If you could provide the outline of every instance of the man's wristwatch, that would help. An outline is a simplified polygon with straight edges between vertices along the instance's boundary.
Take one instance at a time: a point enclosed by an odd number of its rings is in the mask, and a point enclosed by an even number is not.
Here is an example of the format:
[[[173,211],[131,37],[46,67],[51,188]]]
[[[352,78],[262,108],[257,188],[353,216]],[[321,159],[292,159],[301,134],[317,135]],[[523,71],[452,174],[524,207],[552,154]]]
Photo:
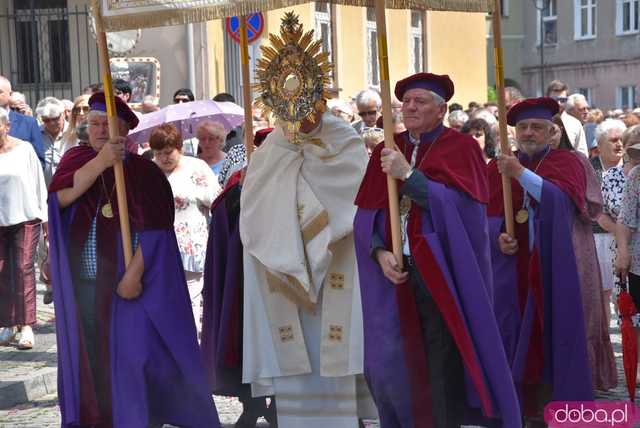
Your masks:
[[[413,168],[412,168],[405,174],[404,179],[405,181],[408,180],[413,173],[415,169]]]

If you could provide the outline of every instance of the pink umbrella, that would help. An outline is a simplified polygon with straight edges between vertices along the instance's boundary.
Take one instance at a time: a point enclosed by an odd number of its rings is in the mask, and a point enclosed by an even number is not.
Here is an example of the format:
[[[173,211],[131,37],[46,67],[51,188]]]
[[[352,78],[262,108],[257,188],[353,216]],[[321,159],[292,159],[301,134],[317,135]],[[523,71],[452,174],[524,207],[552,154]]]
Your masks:
[[[162,124],[167,123],[171,123],[177,127],[181,132],[183,139],[194,138],[199,123],[205,120],[213,120],[218,122],[224,126],[227,131],[229,131],[243,123],[244,119],[244,112],[243,108],[232,102],[218,102],[210,100],[202,100],[185,103],[173,104],[154,112],[141,116],[139,124],[128,136],[131,141],[138,143],[144,143],[148,141],[153,129]]]

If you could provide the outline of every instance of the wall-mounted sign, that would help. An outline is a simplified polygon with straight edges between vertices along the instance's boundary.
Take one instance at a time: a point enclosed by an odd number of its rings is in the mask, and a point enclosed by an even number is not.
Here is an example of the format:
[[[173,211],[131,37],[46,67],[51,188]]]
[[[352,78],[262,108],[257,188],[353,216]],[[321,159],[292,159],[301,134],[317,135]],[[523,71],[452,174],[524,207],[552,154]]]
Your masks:
[[[139,106],[146,95],[151,95],[159,99],[160,95],[160,63],[156,58],[148,57],[138,57],[136,58],[110,58],[110,65],[111,73],[113,79],[120,78],[128,82],[132,88],[131,98],[129,102],[134,108]]]
[[[261,35],[264,29],[264,18],[261,12],[248,15],[246,19],[247,26],[248,42],[250,44],[257,40]],[[239,43],[240,41],[240,22],[239,17],[236,16],[232,17],[228,17],[225,19],[226,25],[226,30],[233,40]]]

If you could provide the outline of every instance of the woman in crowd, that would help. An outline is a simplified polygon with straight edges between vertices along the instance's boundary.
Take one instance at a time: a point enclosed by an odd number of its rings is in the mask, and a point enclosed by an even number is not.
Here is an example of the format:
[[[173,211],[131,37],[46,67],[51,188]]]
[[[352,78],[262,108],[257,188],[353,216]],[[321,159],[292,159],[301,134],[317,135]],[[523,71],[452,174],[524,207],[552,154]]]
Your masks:
[[[19,349],[31,349],[35,343],[32,327],[36,322],[36,284],[34,262],[42,223],[47,221],[47,191],[40,162],[30,143],[8,136],[10,127],[8,111],[0,107],[0,345],[16,344]]]
[[[227,132],[223,125],[218,122],[207,120],[200,123],[196,131],[196,135],[198,139],[199,155],[198,157],[209,165],[216,178],[219,174],[227,154],[223,150],[226,140]]]
[[[63,152],[65,152],[71,148],[77,146],[79,142],[79,139],[77,133],[77,129],[81,122],[83,122],[87,115],[90,108],[88,103],[89,99],[89,95],[82,95],[77,97],[74,101],[70,116],[68,128],[63,135],[63,139],[64,143]]]
[[[603,290],[602,280],[593,232],[593,223],[602,214],[603,202],[600,184],[597,175],[587,157],[583,154],[574,150],[567,134],[560,116],[556,115],[552,120],[555,126],[554,139],[551,144],[554,149],[572,151],[580,160],[584,169],[587,183],[585,197],[586,205],[576,217],[573,227],[572,240],[581,286],[581,292],[587,342],[587,350],[591,368],[593,385],[595,389],[606,391],[617,386],[617,375],[614,356],[609,334],[608,313],[610,309]]]
[[[636,307],[640,308],[640,244],[638,210],[640,206],[640,168],[636,168],[640,163],[640,125],[637,125],[623,132],[622,139],[625,150],[625,160],[624,167],[614,167],[606,173],[603,182],[603,187],[609,181],[615,181],[617,209],[615,213],[617,217],[615,233],[616,247],[615,268],[616,274],[622,276],[623,280],[628,279],[628,287]],[[632,323],[640,335],[640,315],[635,313],[632,317]],[[620,293],[622,286],[617,278],[616,291]]]
[[[218,176],[218,182],[223,189],[226,188],[227,182],[234,173],[242,169],[246,164],[246,151],[244,143],[232,146],[228,153],[220,172]],[[267,136],[274,128],[264,128],[255,132],[254,140],[254,144],[256,148],[260,146]]]
[[[618,179],[618,175],[623,173],[622,165],[624,150],[621,137],[627,126],[619,120],[608,119],[599,124],[594,131],[594,136],[597,146],[598,154],[590,159],[600,184],[603,195],[603,212],[594,225],[593,229],[605,296],[605,302],[609,305],[614,283],[613,262],[613,254],[612,250],[614,238],[615,224],[615,217],[618,212],[624,178],[621,183]],[[609,179],[603,182],[606,173],[618,167],[620,167]],[[609,311],[607,311],[607,318],[609,321]],[[628,168],[633,164],[628,164]]]
[[[166,175],[171,186],[174,198],[175,212],[174,227],[184,268],[198,334],[200,338],[202,320],[202,297],[203,275],[208,235],[208,224],[210,207],[220,190],[217,180],[207,163],[199,159],[182,155],[181,151],[183,141],[180,132],[172,124],[165,124],[156,128],[152,133],[149,139],[150,146],[154,154],[154,161]]]
[[[496,156],[496,144],[497,144],[490,126],[485,120],[479,118],[475,118],[466,122],[460,131],[465,134],[470,134],[478,143],[482,150],[484,159],[487,163]]]

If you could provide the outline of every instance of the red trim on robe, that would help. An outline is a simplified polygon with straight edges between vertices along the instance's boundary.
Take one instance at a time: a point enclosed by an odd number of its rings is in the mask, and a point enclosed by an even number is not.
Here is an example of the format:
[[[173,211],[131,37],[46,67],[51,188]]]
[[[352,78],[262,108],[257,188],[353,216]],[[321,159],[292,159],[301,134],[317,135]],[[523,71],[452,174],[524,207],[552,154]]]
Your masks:
[[[421,144],[418,149],[418,169],[430,179],[467,194],[477,202],[488,203],[489,194],[485,163],[480,147],[472,137],[445,127],[433,147],[427,154],[430,144]],[[412,406],[416,427],[429,427],[433,426],[427,359],[425,354],[420,322],[416,305],[411,292],[405,284],[396,288],[406,360],[409,369],[413,401]],[[388,204],[387,175],[381,171],[380,158],[384,144],[379,144],[373,152],[355,202],[358,207],[368,209],[384,209],[386,213],[386,240],[387,248],[391,248]],[[487,415],[494,414],[490,398],[472,342],[455,341],[461,354],[467,355],[465,362],[473,360],[471,366],[467,368],[472,374]],[[443,273],[436,269],[426,269],[426,266],[438,266],[424,238],[413,237],[413,232],[409,242],[415,242],[422,239],[423,244],[411,249],[414,255],[421,251],[426,252],[415,258],[417,263],[424,267],[420,271],[426,283],[438,278],[444,281]],[[463,315],[459,313],[457,306],[447,305],[448,300],[441,299],[436,302],[454,338],[461,335],[470,339],[464,322],[451,323],[451,320],[464,320]],[[408,159],[407,148],[408,132],[394,135],[397,147]],[[449,288],[445,282],[432,285],[438,289]],[[404,183],[400,180],[395,180],[399,188]],[[454,329],[463,328],[463,332],[454,333]],[[420,213],[413,212],[412,217],[420,216]],[[433,264],[424,264],[424,260],[430,260]],[[467,357],[471,351],[473,358]]]

